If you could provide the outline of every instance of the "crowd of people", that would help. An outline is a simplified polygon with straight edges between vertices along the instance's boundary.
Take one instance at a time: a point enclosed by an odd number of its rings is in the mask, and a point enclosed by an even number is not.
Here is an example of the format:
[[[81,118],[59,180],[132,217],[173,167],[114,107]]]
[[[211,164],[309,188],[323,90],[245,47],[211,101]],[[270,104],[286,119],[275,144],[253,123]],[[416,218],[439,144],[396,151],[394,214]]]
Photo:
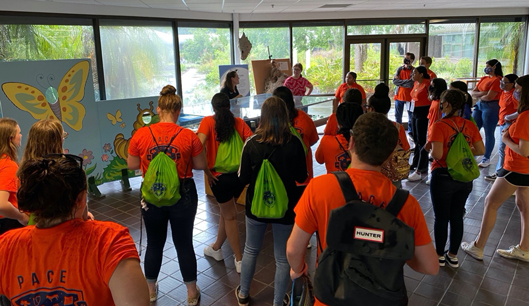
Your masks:
[[[177,124],[183,101],[169,84],[160,93],[157,109],[160,121],[141,128],[134,134],[129,145],[127,162],[129,169],[140,169],[145,176],[156,154],[167,154],[176,168],[180,198],[167,206],[150,203],[142,193],[141,210],[147,234],[147,244],[143,273],[135,245],[126,228],[115,223],[95,221],[86,204],[87,192],[86,178],[80,157],[63,153],[62,144],[67,135],[58,120],[40,120],[31,127],[22,160],[18,162],[17,151],[21,144],[22,134],[16,120],[0,118],[0,235],[0,294],[19,304],[37,298],[83,301],[88,305],[146,305],[158,299],[158,282],[169,224],[187,294],[187,305],[199,304],[201,292],[197,284],[197,262],[192,238],[198,198],[192,169],[202,170],[221,210],[216,240],[204,249],[204,255],[218,261],[226,260],[221,248],[227,239],[234,255],[233,261],[241,282],[235,291],[239,306],[249,305],[252,280],[267,228],[272,225],[275,269],[273,306],[289,305],[288,283],[307,273],[305,253],[313,233],[318,232],[318,256],[327,247],[329,214],[346,203],[334,171],[344,171],[351,180],[359,199],[377,207],[383,207],[392,200],[403,180],[382,172],[391,161],[407,155],[397,151],[411,152],[402,117],[404,110],[409,113],[408,132],[414,144],[412,158],[405,161],[408,182],[419,181],[430,172],[429,186],[435,217],[433,244],[418,200],[408,193],[396,217],[413,229],[414,252],[406,264],[420,273],[437,274],[440,266],[459,267],[457,255],[459,247],[478,260],[483,260],[483,249],[494,226],[498,208],[515,192],[522,225],[520,244],[496,251],[500,256],[529,262],[529,122],[529,76],[503,75],[501,63],[495,59],[487,61],[484,76],[469,94],[466,83],[456,81],[448,84],[431,70],[432,58],[420,57],[420,66],[414,68],[415,55],[406,52],[402,66],[395,73],[395,123],[387,118],[391,105],[388,85],[379,83],[368,100],[355,72],[347,72],[346,81],[336,89],[336,110],[329,119],[315,155],[316,162],[325,165],[328,173],[314,178],[312,148],[320,139],[310,115],[295,107],[294,95],[309,95],[314,86],[300,74],[303,68],[300,63],[293,65],[293,75],[262,104],[259,125],[255,131],[230,111],[230,99],[241,97],[236,87],[239,81],[236,71],[228,72],[221,91],[210,100],[215,115],[204,117],[196,133]],[[495,142],[494,131],[499,121],[501,134],[500,159],[494,173],[485,178],[495,181],[487,197],[480,232],[474,242],[462,242],[465,203],[472,189],[472,180],[455,180],[448,159],[452,145],[461,134],[472,156],[483,156],[478,167],[488,167]],[[235,201],[246,187],[246,239],[243,247],[240,241]],[[221,159],[228,155],[236,156],[235,166],[228,167]],[[280,212],[266,210],[277,204]],[[485,131],[485,141],[480,137],[481,126]],[[472,97],[479,100],[474,107]],[[316,305],[326,305],[316,299]]]

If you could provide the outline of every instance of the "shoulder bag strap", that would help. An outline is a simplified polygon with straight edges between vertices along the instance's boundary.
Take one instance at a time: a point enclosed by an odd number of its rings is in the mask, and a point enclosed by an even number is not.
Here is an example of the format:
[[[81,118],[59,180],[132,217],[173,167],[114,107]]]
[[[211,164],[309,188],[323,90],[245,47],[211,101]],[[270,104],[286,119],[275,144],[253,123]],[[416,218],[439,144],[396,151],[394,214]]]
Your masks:
[[[332,172],[336,177],[339,183],[346,202],[346,203],[355,200],[360,200],[358,196],[357,192],[349,175],[344,171],[334,171],[336,172]]]
[[[182,126],[181,129],[171,138],[169,143],[167,145],[164,151],[165,154],[167,150],[172,143],[173,141],[184,128]]]
[[[350,157],[350,155],[348,151],[343,147],[341,143],[337,137],[336,135],[335,138],[337,141],[341,149]]]
[[[409,191],[398,188],[397,189],[393,197],[386,207],[385,210],[389,212],[396,217],[400,211],[407,200],[409,195]]]

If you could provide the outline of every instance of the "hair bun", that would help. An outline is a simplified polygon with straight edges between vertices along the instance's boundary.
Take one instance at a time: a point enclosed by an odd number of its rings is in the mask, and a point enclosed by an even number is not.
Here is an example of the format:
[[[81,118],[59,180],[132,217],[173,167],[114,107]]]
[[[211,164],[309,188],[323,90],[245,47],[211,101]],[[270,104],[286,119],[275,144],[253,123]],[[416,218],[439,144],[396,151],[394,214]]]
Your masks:
[[[176,88],[174,86],[170,85],[167,85],[163,87],[160,93],[160,95],[175,95],[176,93]]]
[[[375,88],[374,96],[382,98],[383,97],[387,97],[389,93],[389,88],[386,84],[382,83],[379,83]]]

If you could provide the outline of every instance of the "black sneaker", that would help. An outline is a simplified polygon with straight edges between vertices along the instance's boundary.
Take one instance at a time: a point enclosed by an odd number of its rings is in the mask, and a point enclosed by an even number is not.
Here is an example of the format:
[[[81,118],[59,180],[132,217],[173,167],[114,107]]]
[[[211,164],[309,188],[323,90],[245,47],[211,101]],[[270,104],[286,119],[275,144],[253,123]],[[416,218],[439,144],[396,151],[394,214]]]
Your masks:
[[[485,176],[485,180],[490,181],[495,181],[495,180],[497,177],[497,173],[492,173],[494,174]]]
[[[450,267],[454,268],[458,268],[459,266],[457,257],[449,255],[448,250],[446,253],[445,251],[445,256],[446,262]]]
[[[250,297],[241,298],[239,295],[240,289],[240,285],[236,288],[235,292],[238,303],[239,306],[248,306]]]
[[[446,260],[445,256],[438,256],[439,260],[439,265],[440,267],[444,267],[446,262]]]

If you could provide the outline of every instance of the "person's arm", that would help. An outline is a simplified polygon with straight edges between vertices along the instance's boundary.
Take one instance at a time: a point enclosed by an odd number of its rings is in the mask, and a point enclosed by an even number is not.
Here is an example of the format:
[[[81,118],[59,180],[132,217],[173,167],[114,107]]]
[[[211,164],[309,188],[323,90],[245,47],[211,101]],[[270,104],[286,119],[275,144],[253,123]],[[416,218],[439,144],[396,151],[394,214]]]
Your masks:
[[[505,144],[507,146],[516,153],[520,155],[525,157],[529,157],[529,141],[520,138],[519,140],[519,144],[514,143],[509,133],[508,129],[505,129],[503,134],[502,136],[502,140]]]
[[[9,202],[9,197],[10,193],[8,191],[2,190],[0,192],[0,215],[4,216],[5,218],[12,219],[16,220],[23,225],[27,225],[29,218],[27,215],[21,212]]]
[[[306,87],[308,88],[308,92],[306,92],[306,94],[307,96],[311,94],[313,90],[313,86],[310,82],[310,81],[307,80],[308,85],[307,83]]]
[[[432,275],[436,275],[439,270],[438,256],[431,242],[421,246],[415,246],[414,254],[412,258],[406,262],[412,269],[420,273]]]
[[[134,156],[129,153],[128,156],[127,161],[127,165],[130,170],[135,170],[140,169],[141,164],[141,160],[139,156]]]
[[[203,170],[206,176],[207,176],[208,182],[210,186],[216,184],[217,178],[213,175],[211,171],[208,167],[208,163],[206,157],[205,149],[204,149],[196,156],[192,157],[193,169],[198,170]]]
[[[316,150],[315,154],[315,158],[316,160],[319,164],[323,164],[324,162],[324,149],[322,145],[323,139],[322,137],[322,142],[321,140],[320,144]]]
[[[207,136],[206,135],[202,133],[198,133],[197,136],[204,147],[205,150],[205,143],[207,139]]]
[[[480,92],[485,94],[480,96],[480,100],[485,101],[489,101],[494,100],[498,93],[497,91],[490,90],[487,92]]]
[[[479,156],[484,154],[485,152],[485,148],[484,144],[482,140],[480,140],[472,144],[471,150],[474,156]]]
[[[442,158],[443,154],[443,144],[444,143],[435,141],[431,143],[432,150],[430,152],[431,155],[434,159],[439,160]]]
[[[120,261],[113,273],[109,281],[109,286],[114,302],[116,306],[146,306],[150,305],[149,292],[145,278],[142,271],[138,260],[134,258],[129,258]]]
[[[305,254],[307,247],[309,241],[312,234],[310,234],[301,229],[296,223],[294,226],[290,236],[287,242],[286,255],[291,268],[290,274],[292,279],[296,279],[306,272]]]

